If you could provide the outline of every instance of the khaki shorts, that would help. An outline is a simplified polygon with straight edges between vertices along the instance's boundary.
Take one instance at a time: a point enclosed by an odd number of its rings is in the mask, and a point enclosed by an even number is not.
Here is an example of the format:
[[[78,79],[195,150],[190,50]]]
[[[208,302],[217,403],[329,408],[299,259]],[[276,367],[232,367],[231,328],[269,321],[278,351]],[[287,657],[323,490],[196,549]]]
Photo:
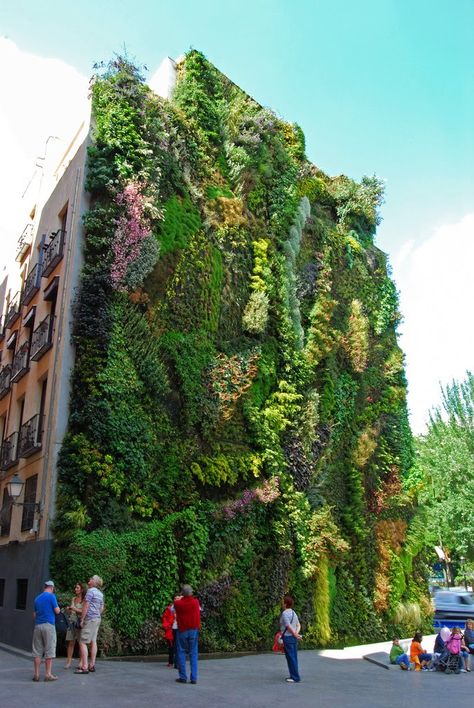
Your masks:
[[[101,619],[93,619],[85,622],[82,628],[80,638],[80,643],[88,644],[92,642],[96,642],[97,638],[98,630],[100,625]]]
[[[33,657],[39,658],[52,659],[56,657],[56,640],[57,638],[55,625],[48,623],[43,623],[35,626],[33,634],[32,649]]]
[[[72,629],[68,629],[66,635],[66,641],[80,641],[81,630],[74,627]]]

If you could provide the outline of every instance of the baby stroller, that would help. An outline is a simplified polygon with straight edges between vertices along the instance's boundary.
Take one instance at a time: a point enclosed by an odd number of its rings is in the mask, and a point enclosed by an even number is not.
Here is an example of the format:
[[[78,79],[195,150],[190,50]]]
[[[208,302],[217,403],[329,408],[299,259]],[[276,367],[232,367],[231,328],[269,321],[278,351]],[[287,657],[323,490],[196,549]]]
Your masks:
[[[459,674],[460,672],[460,657],[459,653],[452,653],[448,650],[450,649],[446,649],[440,656],[437,663],[436,668],[439,671],[444,671],[447,675],[452,673]]]
[[[459,628],[455,627],[450,638],[445,642],[445,650],[440,658],[440,664],[445,666],[444,670],[446,674],[454,673],[459,674],[461,669],[461,634]]]

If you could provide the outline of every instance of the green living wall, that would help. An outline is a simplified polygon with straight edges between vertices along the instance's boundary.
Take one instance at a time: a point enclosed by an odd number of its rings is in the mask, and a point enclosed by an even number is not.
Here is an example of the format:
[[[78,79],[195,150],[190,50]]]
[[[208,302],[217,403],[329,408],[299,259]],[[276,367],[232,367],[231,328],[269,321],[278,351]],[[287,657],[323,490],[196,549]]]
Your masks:
[[[108,605],[103,642],[109,650],[147,651],[157,649],[159,616],[180,582],[192,582],[201,599],[203,610],[203,648],[228,650],[268,647],[284,592],[294,594],[308,647],[385,635],[390,631],[411,631],[423,612],[423,564],[410,501],[402,492],[402,479],[412,463],[412,443],[407,418],[403,356],[397,344],[398,303],[385,256],[373,243],[383,188],[374,176],[357,183],[343,176],[331,179],[306,159],[303,131],[263,108],[214,68],[198,51],[191,51],[178,65],[177,85],[171,102],[153,95],[131,63],[119,57],[96,75],[92,84],[93,132],[86,186],[93,200],[85,221],[85,261],[73,328],[76,356],[68,433],[60,455],[53,569],[64,588],[94,572],[104,576]]]

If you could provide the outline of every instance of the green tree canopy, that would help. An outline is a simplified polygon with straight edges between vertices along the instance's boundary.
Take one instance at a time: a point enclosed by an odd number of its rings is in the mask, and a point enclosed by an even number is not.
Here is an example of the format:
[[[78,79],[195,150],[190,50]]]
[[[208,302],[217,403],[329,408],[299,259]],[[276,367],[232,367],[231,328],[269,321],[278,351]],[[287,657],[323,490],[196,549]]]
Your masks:
[[[419,502],[426,506],[428,517],[427,540],[430,545],[441,545],[456,557],[464,556],[474,560],[474,539],[472,532],[474,525],[474,376],[468,371],[466,380],[461,383],[455,381],[443,390],[443,404],[431,414],[427,433],[416,440],[417,463],[409,479],[409,486],[417,489]]]

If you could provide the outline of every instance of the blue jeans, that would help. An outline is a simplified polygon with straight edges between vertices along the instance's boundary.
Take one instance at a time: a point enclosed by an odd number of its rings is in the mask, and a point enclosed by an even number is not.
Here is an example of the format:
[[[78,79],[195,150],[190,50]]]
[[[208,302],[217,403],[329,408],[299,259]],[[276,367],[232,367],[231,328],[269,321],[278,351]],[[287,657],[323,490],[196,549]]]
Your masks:
[[[290,678],[297,682],[301,681],[298,669],[297,644],[297,639],[292,635],[283,634],[283,644],[284,648],[290,676]]]
[[[186,668],[186,654],[189,654],[190,660],[190,675],[191,681],[197,681],[198,673],[198,645],[199,629],[193,629],[182,631],[177,630],[177,653],[179,674],[179,678],[182,679],[187,680]]]
[[[396,665],[405,664],[408,668],[410,664],[409,659],[406,653],[404,653],[395,658],[395,663]]]

